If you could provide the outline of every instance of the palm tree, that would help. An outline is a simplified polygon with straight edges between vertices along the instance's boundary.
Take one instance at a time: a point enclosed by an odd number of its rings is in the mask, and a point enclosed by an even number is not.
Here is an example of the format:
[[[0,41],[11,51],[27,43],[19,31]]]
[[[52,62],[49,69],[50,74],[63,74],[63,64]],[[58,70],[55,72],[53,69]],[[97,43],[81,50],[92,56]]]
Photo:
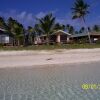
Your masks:
[[[73,34],[74,34],[75,30],[74,27],[69,24],[68,25],[67,23],[66,28],[68,32],[68,33]]]
[[[5,21],[3,17],[0,17],[0,28],[2,28],[6,30],[7,28],[6,22]]]
[[[91,27],[88,27],[88,31],[91,32],[91,30],[92,32]]]
[[[10,17],[8,20],[8,25],[9,31],[13,34],[14,38],[14,46],[16,43],[19,47],[20,43],[24,42],[23,41],[24,33],[24,29],[23,25],[18,22],[18,21],[13,19],[13,18]]]
[[[24,38],[24,29],[22,24],[18,23],[17,24],[16,22],[17,26],[15,29],[15,33],[16,33],[15,37],[17,41],[17,45],[20,46],[22,44],[23,46]]]
[[[28,31],[27,29],[28,33],[28,38],[29,44],[32,44],[33,43],[34,33],[34,28],[30,26],[28,26]]]
[[[75,30],[73,26],[70,26],[69,34],[70,32],[70,34],[74,34]]]
[[[58,23],[56,23],[54,29],[54,30],[58,31],[56,30],[65,30],[65,25],[61,25]]]
[[[37,36],[38,34],[38,36],[42,34],[42,32],[40,28],[40,25],[39,24],[35,24],[34,27],[34,35]]]
[[[85,2],[83,1],[85,0],[76,0],[73,7],[70,9],[72,9],[72,13],[73,15],[72,19],[80,19],[84,22],[86,29],[86,30],[88,34],[89,41],[91,44],[91,40],[89,32],[86,26],[85,16],[90,12],[88,10],[90,6]]]
[[[93,27],[93,31],[98,32],[100,32],[100,26],[98,25],[94,25]]]
[[[82,26],[79,32],[80,33],[84,33],[85,32],[85,28],[83,27]]]
[[[75,34],[79,34],[79,32],[77,31],[75,31]]]
[[[50,14],[48,14],[42,18],[40,19],[39,20],[39,29],[40,27],[39,31],[40,30],[42,34],[46,34],[47,38],[46,39],[47,44],[49,44],[49,37],[50,35],[53,31],[55,23],[55,16],[54,18],[51,12]]]

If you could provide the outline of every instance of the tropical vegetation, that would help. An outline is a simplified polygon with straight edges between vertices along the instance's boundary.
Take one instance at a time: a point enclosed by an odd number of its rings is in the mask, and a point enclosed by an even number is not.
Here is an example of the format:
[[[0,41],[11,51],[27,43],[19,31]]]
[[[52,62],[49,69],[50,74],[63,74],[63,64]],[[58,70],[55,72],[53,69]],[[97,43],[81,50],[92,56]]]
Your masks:
[[[88,34],[89,41],[91,44],[91,40],[90,35],[88,29],[86,25],[86,21],[85,18],[88,13],[89,15],[89,9],[90,5],[89,5],[85,2],[83,1],[85,0],[76,0],[72,8],[71,7],[72,11],[72,15],[73,13],[72,19],[81,19],[84,23],[86,30],[86,31]]]
[[[13,44],[15,46],[19,46],[23,45],[25,46],[29,45],[33,45],[34,37],[42,35],[46,35],[47,37],[46,39],[48,45],[49,43],[49,38],[50,34],[51,34],[56,31],[58,30],[62,30],[66,31],[71,34],[73,35],[74,34],[79,34],[87,32],[88,33],[88,37],[90,44],[91,42],[91,40],[89,32],[93,31],[94,32],[100,32],[100,25],[95,25],[91,27],[86,27],[86,19],[85,19],[87,15],[88,13],[89,15],[89,9],[90,5],[89,5],[83,0],[76,0],[72,8],[71,7],[72,13],[72,19],[81,19],[85,25],[85,26],[80,27],[80,29],[78,30],[73,26],[68,23],[64,24],[59,24],[61,23],[56,22],[56,17],[51,13],[48,14],[41,18],[37,18],[36,21],[36,23],[34,23],[34,26],[28,26],[27,28],[23,27],[25,26],[13,18],[11,17],[9,17],[7,21],[2,17],[0,17],[0,28],[5,29],[9,34],[9,35],[13,36],[14,39]]]

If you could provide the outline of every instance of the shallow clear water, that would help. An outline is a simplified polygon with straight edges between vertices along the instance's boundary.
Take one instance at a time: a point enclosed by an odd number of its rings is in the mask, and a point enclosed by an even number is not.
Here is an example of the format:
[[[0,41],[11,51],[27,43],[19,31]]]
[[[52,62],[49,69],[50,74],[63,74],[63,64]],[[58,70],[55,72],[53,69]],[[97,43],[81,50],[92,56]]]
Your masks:
[[[83,64],[77,64],[62,66],[56,66],[40,68],[18,68],[0,69],[0,100],[100,100],[100,89],[92,89],[84,90],[81,88],[82,84],[88,83],[89,84],[93,83],[96,84],[100,84],[100,63],[96,62],[95,63]]]

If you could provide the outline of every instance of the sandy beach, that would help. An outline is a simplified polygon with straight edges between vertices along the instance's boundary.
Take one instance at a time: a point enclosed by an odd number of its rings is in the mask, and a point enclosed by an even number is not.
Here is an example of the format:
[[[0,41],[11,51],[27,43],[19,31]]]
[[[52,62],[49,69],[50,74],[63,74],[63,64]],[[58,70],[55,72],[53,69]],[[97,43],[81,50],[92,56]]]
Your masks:
[[[37,65],[41,66],[48,65],[53,65],[51,64],[58,65],[66,64],[79,63],[84,63],[91,62],[100,61],[100,49],[75,49],[69,50],[61,49],[63,50],[58,49],[60,50],[52,50],[48,51],[44,50],[38,51],[1,51],[0,54],[0,68],[13,67],[36,67]]]

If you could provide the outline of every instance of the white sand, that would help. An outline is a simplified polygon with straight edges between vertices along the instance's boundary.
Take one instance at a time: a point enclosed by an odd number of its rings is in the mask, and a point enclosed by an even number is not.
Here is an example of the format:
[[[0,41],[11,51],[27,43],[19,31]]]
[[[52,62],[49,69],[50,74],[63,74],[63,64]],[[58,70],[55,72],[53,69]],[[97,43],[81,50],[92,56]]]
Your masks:
[[[0,54],[0,68],[11,67],[31,67],[29,66],[35,67],[36,65],[40,65],[55,64],[67,64],[87,62],[91,62],[100,61],[100,49],[76,49],[68,50],[62,49],[64,50],[52,50],[48,51],[44,50],[38,51],[1,51]]]

